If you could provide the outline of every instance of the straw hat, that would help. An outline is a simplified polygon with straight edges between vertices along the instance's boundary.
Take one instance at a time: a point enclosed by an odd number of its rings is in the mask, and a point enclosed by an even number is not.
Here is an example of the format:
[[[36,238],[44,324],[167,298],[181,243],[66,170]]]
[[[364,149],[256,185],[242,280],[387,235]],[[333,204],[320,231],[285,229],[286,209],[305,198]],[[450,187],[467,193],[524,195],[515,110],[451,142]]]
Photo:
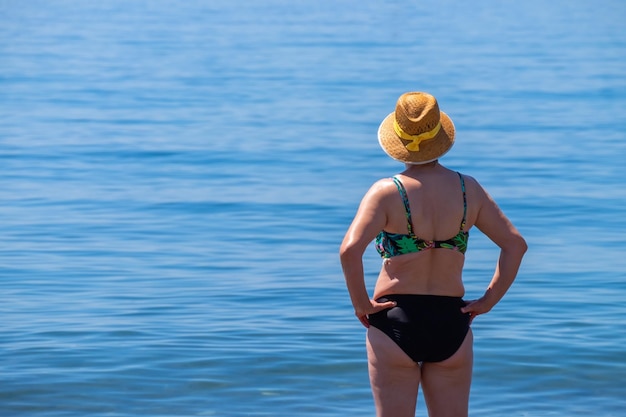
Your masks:
[[[378,139],[381,146],[386,153],[395,160],[409,164],[423,164],[434,161],[449,151],[454,143],[455,135],[455,130],[453,122],[445,113],[440,111],[436,98],[427,93],[419,92],[408,92],[399,97],[396,106],[395,111],[386,117],[381,124],[378,131]]]

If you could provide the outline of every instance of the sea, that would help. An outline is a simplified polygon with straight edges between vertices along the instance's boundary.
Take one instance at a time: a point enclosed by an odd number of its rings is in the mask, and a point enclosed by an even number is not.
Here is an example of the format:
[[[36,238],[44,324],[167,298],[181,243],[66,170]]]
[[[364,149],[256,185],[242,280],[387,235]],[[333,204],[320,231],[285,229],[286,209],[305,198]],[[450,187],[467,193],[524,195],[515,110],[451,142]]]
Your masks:
[[[0,416],[6,417],[371,416],[376,415],[368,380],[363,328],[353,314],[338,258],[338,247],[364,193],[376,180],[394,175],[404,168],[381,152],[376,136],[378,126],[404,91],[430,91],[457,126],[456,144],[440,163],[477,179],[526,238],[529,248],[515,283],[496,308],[473,321],[475,361],[470,403],[470,416],[626,416],[626,2],[619,0],[488,0],[476,2],[445,0],[99,0],[0,0]],[[472,231],[464,276],[467,300],[480,297],[491,279],[500,250],[476,229]],[[364,254],[365,280],[371,293],[381,262],[372,245]],[[415,416],[428,415],[421,392]]]

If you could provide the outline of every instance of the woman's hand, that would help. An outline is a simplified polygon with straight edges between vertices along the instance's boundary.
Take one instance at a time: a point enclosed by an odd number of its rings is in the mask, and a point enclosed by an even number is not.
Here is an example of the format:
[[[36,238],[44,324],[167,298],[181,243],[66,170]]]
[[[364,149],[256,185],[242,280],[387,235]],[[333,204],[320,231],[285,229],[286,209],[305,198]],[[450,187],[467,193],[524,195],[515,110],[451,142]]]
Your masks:
[[[369,328],[370,324],[369,325],[368,315],[377,313],[383,310],[391,308],[396,306],[396,301],[389,301],[382,303],[370,299],[370,306],[366,306],[363,308],[355,308],[355,314],[364,327]]]
[[[465,313],[469,313],[470,317],[470,324],[472,323],[473,319],[477,316],[488,312],[492,309],[492,305],[486,301],[484,297],[476,300],[466,301],[466,307],[461,308],[461,312]]]

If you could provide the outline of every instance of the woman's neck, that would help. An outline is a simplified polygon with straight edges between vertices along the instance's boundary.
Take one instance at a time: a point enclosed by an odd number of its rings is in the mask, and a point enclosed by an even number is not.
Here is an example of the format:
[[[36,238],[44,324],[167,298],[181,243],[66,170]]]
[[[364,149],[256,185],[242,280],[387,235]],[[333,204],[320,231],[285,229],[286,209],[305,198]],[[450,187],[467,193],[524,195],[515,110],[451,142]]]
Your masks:
[[[422,172],[428,170],[430,170],[439,166],[438,160],[436,160],[431,162],[423,164],[416,165],[414,164],[406,164],[406,168],[405,172]]]

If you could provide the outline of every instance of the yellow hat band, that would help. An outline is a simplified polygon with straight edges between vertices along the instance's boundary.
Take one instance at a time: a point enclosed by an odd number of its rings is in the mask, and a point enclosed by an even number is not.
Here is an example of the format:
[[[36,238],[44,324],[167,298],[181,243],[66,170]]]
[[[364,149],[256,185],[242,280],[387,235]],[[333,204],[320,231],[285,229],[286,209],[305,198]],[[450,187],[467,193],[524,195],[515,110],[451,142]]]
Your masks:
[[[407,133],[398,125],[397,120],[394,119],[394,125],[393,123],[395,133],[402,139],[412,141],[405,146],[409,151],[419,151],[419,144],[423,141],[431,139],[435,137],[439,132],[441,128],[441,123],[439,122],[435,127],[435,128],[427,132],[417,135],[412,135]]]

